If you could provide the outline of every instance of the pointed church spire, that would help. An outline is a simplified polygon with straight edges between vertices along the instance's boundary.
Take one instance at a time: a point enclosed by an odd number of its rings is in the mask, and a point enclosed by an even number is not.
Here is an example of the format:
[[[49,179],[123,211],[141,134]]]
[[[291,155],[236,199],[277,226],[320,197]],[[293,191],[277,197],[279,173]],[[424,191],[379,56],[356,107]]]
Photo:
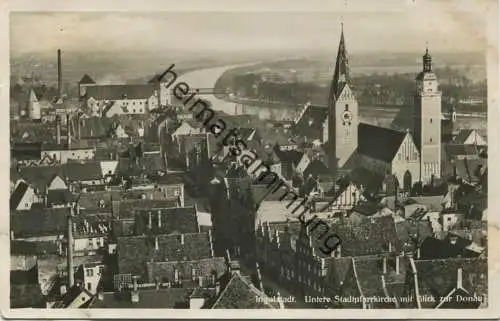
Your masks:
[[[345,84],[349,82],[349,68],[348,59],[343,29],[343,21],[341,24],[341,33],[336,62],[335,69],[331,86],[330,93],[330,101],[333,102],[338,96],[343,88]]]

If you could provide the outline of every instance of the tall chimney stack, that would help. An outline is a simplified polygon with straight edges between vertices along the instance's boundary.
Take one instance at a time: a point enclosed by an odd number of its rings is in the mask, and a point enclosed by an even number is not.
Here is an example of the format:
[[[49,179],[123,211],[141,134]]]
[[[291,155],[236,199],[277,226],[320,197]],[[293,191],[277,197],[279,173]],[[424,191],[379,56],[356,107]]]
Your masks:
[[[74,284],[73,251],[73,228],[72,217],[74,213],[75,209],[75,205],[74,205],[70,208],[70,212],[68,216],[67,233],[68,238],[67,251],[67,257],[68,279],[68,288],[71,288]]]
[[[56,142],[59,147],[61,144],[61,119],[59,115],[57,115],[56,118]]]
[[[59,48],[57,51],[57,58],[58,76],[58,90],[59,100],[62,96],[62,68],[61,55],[61,51]]]
[[[70,113],[67,113],[67,145],[68,151],[71,147],[72,134],[71,131],[71,118]]]

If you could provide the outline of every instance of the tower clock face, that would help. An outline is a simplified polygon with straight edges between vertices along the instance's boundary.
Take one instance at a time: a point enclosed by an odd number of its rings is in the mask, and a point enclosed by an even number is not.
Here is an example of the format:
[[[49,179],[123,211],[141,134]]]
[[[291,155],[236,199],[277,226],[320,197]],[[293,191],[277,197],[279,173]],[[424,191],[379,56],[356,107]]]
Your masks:
[[[352,113],[349,111],[344,111],[342,114],[342,119],[343,125],[350,125],[352,122]]]

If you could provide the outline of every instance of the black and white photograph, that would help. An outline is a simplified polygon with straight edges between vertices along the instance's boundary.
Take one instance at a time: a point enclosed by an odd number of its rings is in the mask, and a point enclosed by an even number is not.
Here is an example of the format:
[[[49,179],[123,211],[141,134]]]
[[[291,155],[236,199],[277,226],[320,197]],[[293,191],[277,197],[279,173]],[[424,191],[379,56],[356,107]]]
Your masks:
[[[498,145],[488,128],[491,108],[491,79],[498,71],[489,67],[488,11],[498,11],[497,1],[478,1],[463,9],[446,1],[384,1],[384,6],[362,1],[341,1],[328,10],[267,10],[264,1],[260,10],[149,10],[121,10],[91,11],[30,10],[10,11],[8,20],[10,161],[10,211],[5,233],[10,239],[10,311],[52,311],[51,317],[65,309],[84,309],[95,318],[102,311],[126,310],[129,318],[142,309],[175,309],[178,317],[186,310],[274,309],[288,311],[293,318],[295,310],[350,310],[491,310],[490,291],[493,276],[488,252],[488,145]]]

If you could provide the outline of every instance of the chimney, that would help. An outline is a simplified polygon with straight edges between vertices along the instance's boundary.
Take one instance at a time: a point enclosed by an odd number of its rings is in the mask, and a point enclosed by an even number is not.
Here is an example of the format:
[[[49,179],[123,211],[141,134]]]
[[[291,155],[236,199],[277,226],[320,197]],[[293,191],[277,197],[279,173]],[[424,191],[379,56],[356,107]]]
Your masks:
[[[158,251],[159,249],[159,247],[158,236],[155,236],[155,250]]]
[[[73,286],[74,282],[74,278],[73,257],[73,227],[72,216],[74,215],[75,207],[75,206],[70,207],[70,212],[68,216],[67,229],[67,241],[68,239],[67,248],[67,259],[68,287],[70,288]]]
[[[158,228],[161,228],[162,224],[161,211],[162,210],[158,210],[157,212],[158,216]]]
[[[148,229],[152,229],[152,213],[150,212],[148,212]]]
[[[398,276],[400,273],[400,258],[398,254],[396,257],[395,271]]]
[[[71,124],[70,126],[71,121],[71,117],[69,113],[67,113],[67,142],[68,146],[67,147],[69,151],[71,144],[71,138],[72,140],[71,133]]]
[[[283,301],[281,298],[281,295],[279,291],[278,290],[276,295],[280,310],[281,309],[285,309]]]
[[[417,259],[419,259],[421,258],[421,250],[419,246],[416,251],[417,251],[417,255],[416,253]]]
[[[57,51],[57,65],[58,71],[57,69],[58,77],[58,93],[59,97],[57,98],[61,98],[62,96],[62,66],[61,55],[61,51],[59,48]]]
[[[259,289],[260,291],[264,291],[264,287],[263,286],[261,273],[259,264],[258,263],[257,261],[256,263],[256,267],[258,282]]]
[[[384,256],[383,260],[382,265],[383,274],[386,274],[387,272],[387,258]]]
[[[137,282],[138,276],[134,275],[132,278],[133,282],[133,289],[131,295],[131,299],[132,303],[137,303],[139,302],[139,298],[138,287]]]
[[[203,287],[203,278],[202,276],[198,276],[198,285],[200,288]]]
[[[97,297],[99,301],[103,301],[104,298],[103,293],[103,289],[101,288],[99,288],[97,293]]]
[[[220,293],[220,282],[217,282],[215,286],[216,295],[217,297]]]
[[[56,118],[56,142],[59,147],[61,144],[61,119],[59,115],[57,115]]]
[[[184,245],[185,241],[184,238],[184,234],[181,234],[180,237],[180,241],[181,245]]]
[[[81,139],[81,122],[80,124],[81,120],[80,117],[81,117],[80,113],[77,113],[77,140],[80,141]]]
[[[455,286],[459,289],[463,289],[463,286],[462,281],[463,279],[462,274],[462,270],[463,272],[462,268],[458,268],[457,273],[457,286]]]
[[[213,241],[211,228],[208,232],[210,248],[210,257],[214,257],[214,254]]]
[[[159,290],[160,288],[160,280],[159,276],[156,276],[155,281],[155,286],[156,290]]]
[[[176,268],[174,268],[174,282],[177,283],[179,282],[179,270]]]
[[[336,257],[339,258],[341,257],[341,246],[340,243],[337,247],[336,252]]]
[[[389,242],[388,247],[388,251],[389,253],[392,252],[392,242]]]

